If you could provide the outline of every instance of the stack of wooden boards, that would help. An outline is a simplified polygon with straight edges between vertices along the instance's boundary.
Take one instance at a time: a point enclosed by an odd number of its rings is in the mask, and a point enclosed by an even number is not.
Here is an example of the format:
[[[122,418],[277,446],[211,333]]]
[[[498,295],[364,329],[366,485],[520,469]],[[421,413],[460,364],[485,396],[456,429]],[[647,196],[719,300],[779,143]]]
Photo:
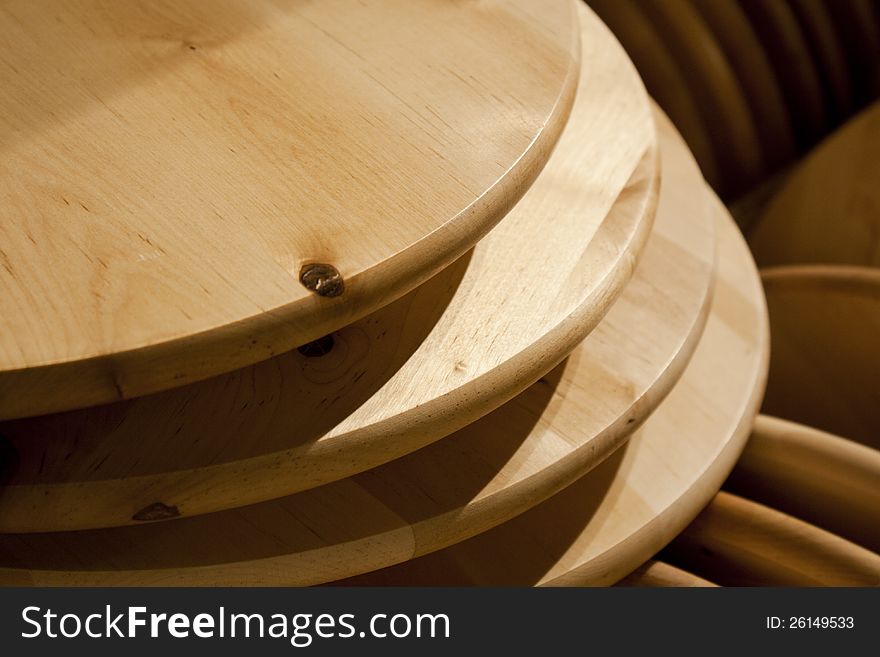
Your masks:
[[[308,585],[328,583],[611,584],[626,576],[670,542],[715,495],[743,449],[762,398],[768,361],[768,321],[761,281],[747,246],[670,122],[653,106],[624,50],[593,13],[575,0],[515,0],[502,4],[378,2],[277,5],[259,2],[129,4],[93,1],[74,10],[62,3],[7,3],[0,13],[10,44],[2,49],[3,172],[0,196],[12,219],[0,227],[0,583],[8,585]]]

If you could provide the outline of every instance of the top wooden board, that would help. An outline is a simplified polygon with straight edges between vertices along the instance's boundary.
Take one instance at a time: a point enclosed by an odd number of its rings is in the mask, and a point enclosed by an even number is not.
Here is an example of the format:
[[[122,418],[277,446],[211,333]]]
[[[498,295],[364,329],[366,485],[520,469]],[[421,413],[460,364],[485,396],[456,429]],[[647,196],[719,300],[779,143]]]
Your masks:
[[[3,3],[0,16],[0,209],[0,419],[91,405],[165,389],[253,363],[326,334],[399,297],[462,254],[507,212],[542,168],[569,114],[579,70],[579,29],[573,0],[513,0],[503,3],[409,2],[405,0],[304,3],[232,0],[137,3],[92,0],[71,5],[55,0],[33,3],[22,0]]]

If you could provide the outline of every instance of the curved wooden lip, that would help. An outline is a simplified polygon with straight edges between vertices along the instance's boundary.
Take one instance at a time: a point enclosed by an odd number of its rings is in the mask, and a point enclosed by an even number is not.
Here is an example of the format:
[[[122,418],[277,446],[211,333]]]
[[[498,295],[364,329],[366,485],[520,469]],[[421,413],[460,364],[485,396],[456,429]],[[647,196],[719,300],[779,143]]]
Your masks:
[[[671,211],[658,224],[641,264],[650,263],[650,271],[639,271],[599,327],[590,334],[568,362],[491,415],[455,434],[415,453],[349,479],[262,504],[166,523],[81,532],[0,535],[0,551],[8,567],[0,569],[0,581],[11,583],[196,584],[314,584],[384,567],[465,539],[502,522],[540,502],[579,477],[627,439],[633,427],[654,409],[679,378],[697,344],[707,317],[713,279],[711,259],[713,227],[706,214]],[[687,198],[692,185],[701,179],[693,161],[680,180],[677,196]],[[607,362],[625,353],[633,354],[630,371],[619,375]],[[576,404],[559,392],[559,386],[577,386],[582,396]],[[118,570],[106,570],[106,564],[120,558],[130,562]],[[73,572],[60,569],[57,558],[76,562]],[[572,404],[568,422],[556,425],[565,415],[562,404]],[[210,550],[211,557],[192,556],[195,547]],[[23,567],[15,554],[26,554],[32,570]],[[46,571],[33,561],[47,558],[52,563]],[[603,381],[609,398],[599,397]],[[632,331],[635,317],[642,331]],[[690,289],[683,299],[679,285]]]
[[[18,364],[0,371],[0,420],[46,414],[137,397],[194,382],[258,362],[318,338],[352,322],[397,299],[460,257],[500,221],[534,181],[547,161],[567,121],[574,102],[580,66],[580,30],[572,29],[569,47],[571,58],[563,82],[541,129],[504,174],[453,217],[405,249],[367,269],[343,272],[347,293],[332,299],[322,299],[300,289],[298,282],[291,279],[291,288],[301,295],[290,303],[216,326],[150,344],[137,344],[111,354],[84,353],[33,365]],[[572,26],[578,24],[576,11],[578,3],[568,0]],[[200,352],[197,363],[184,364],[192,350]]]
[[[699,574],[711,577],[723,585],[748,586],[880,586],[880,555],[799,519],[747,499],[722,491],[670,547],[668,554],[674,564],[686,562]]]
[[[662,561],[650,560],[618,582],[614,586],[627,587],[676,587],[680,588],[703,587],[717,587],[717,585],[705,579]]]
[[[723,206],[717,201],[716,213],[720,227],[718,275],[709,323],[684,373],[669,395],[627,443],[594,470],[541,505],[482,535],[421,559],[416,573],[431,573],[422,585],[443,585],[444,572],[452,568],[465,579],[476,573],[483,575],[479,585],[597,586],[614,584],[646,561],[683,530],[715,495],[735,463],[747,439],[762,396],[768,366],[769,342],[766,311],[757,272],[745,243]],[[500,558],[497,547],[504,544],[504,552],[516,555],[516,545],[536,541],[546,562],[522,563],[528,582],[510,577],[515,567],[502,561],[494,577],[479,565]],[[748,383],[731,398],[710,400],[711,411],[692,413],[690,407],[704,390],[714,391],[720,378],[730,375],[724,364],[748,363],[737,380]],[[685,467],[669,468],[661,456],[684,436],[699,439],[710,449]],[[649,491],[637,491],[630,482],[664,482],[664,476],[675,481],[674,493],[663,495],[662,508],[646,523],[641,508],[656,503]],[[374,573],[370,573],[339,583],[363,585],[407,584],[408,563]],[[742,321],[744,303],[755,303],[753,326],[736,328],[728,323]],[[568,527],[564,519],[565,512],[581,514]],[[727,343],[731,334],[739,336],[736,348]],[[664,434],[652,429],[661,422],[667,425]],[[746,283],[731,283],[730,276],[747,279]],[[616,529],[611,514],[616,512],[621,519]],[[638,457],[639,449],[648,449],[647,456]],[[629,491],[631,507],[623,507]],[[700,418],[708,412],[711,419]]]
[[[719,158],[715,146],[710,139],[707,127],[681,71],[654,26],[637,3],[617,0],[593,0],[590,4],[593,9],[612,29],[627,49],[645,79],[650,93],[671,117],[685,138],[698,162],[706,179],[714,186],[720,182]]]
[[[59,435],[61,441],[76,439],[79,452],[59,466],[69,473],[80,453],[84,480],[43,481],[35,486],[6,485],[0,494],[0,531],[58,531],[136,524],[150,508],[175,509],[169,518],[202,514],[273,499],[353,475],[420,448],[472,422],[521,392],[568,355],[600,320],[627,283],[650,232],[657,196],[657,150],[650,145],[626,185],[622,166],[614,179],[603,179],[612,189],[621,186],[617,200],[596,200],[595,181],[572,179],[572,167],[585,171],[593,149],[583,149],[583,125],[592,125],[594,111],[609,113],[613,103],[588,94],[593,74],[583,71],[584,94],[572,120],[573,131],[564,135],[544,176],[535,183],[534,192],[571,203],[569,188],[578,183],[585,189],[583,246],[571,241],[572,253],[580,253],[568,282],[575,289],[571,301],[553,312],[544,309],[546,329],[529,344],[512,343],[499,361],[439,389],[413,395],[411,386],[424,387],[424,376],[444,354],[427,352],[409,357],[406,376],[397,372],[357,409],[360,415],[344,417],[316,438],[306,440],[298,434],[297,413],[292,412],[284,427],[284,449],[265,450],[268,433],[255,433],[234,459],[202,451],[192,467],[182,468],[178,449],[189,455],[188,441],[203,436],[178,436],[170,422],[148,429],[133,420],[150,416],[165,417],[169,408],[188,409],[195,387],[166,392],[162,397],[132,401],[134,411],[95,408],[57,417],[18,421],[0,428],[20,455],[41,448],[38,441]],[[604,26],[602,38],[594,38],[584,46],[613,55],[602,75],[625,64],[633,78],[633,92],[641,95],[630,103],[634,119],[644,111],[645,129],[654,141],[648,101],[633,68]],[[109,451],[122,440],[132,455],[122,477],[96,477],[102,463],[89,465],[93,450]],[[534,210],[549,212],[545,199],[533,202],[528,194],[511,215],[536,238],[547,229]],[[451,320],[443,324],[442,344],[449,344],[452,335],[465,342],[477,327],[449,312]],[[146,441],[164,445],[159,464],[137,470]],[[105,409],[119,427],[128,419],[127,428],[117,432],[115,426],[94,440],[82,437],[94,428],[106,425]],[[222,386],[213,379],[198,385],[222,407]],[[479,292],[467,291],[457,303],[458,313],[479,302]],[[507,239],[520,238],[504,226],[514,218],[510,217],[487,240],[506,229]],[[410,395],[401,407],[386,411],[399,395]],[[53,512],[29,513],[38,494],[40,507]],[[211,441],[240,440],[238,436],[211,436]],[[306,407],[303,412],[329,414],[328,409]],[[182,416],[198,427],[198,412]],[[495,258],[512,250],[495,247]],[[45,457],[34,454],[42,472]],[[507,281],[516,293],[518,281]],[[297,398],[283,400],[292,408]],[[586,16],[584,28],[596,19]],[[376,315],[394,310],[388,305]],[[261,416],[251,418],[260,425]]]
[[[785,282],[827,284],[851,288],[862,289],[875,297],[880,291],[880,269],[854,265],[809,265],[783,265],[761,268],[761,278],[767,282],[781,283]]]
[[[725,488],[736,494],[742,495],[809,522],[874,551],[880,551],[880,527],[869,520],[880,510],[880,452],[860,443],[784,419],[764,415],[757,417],[752,435]]]

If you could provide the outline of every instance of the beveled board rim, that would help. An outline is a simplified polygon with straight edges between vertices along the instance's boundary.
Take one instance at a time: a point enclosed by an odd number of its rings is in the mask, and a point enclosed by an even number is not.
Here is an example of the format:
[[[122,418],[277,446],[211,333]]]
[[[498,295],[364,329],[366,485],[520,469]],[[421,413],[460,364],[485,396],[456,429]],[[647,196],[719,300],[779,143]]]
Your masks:
[[[698,343],[708,313],[714,272],[714,232],[708,205],[704,209],[697,215],[671,210],[654,228],[656,251],[647,251],[640,264],[651,263],[651,270],[638,273],[600,326],[589,335],[568,365],[583,372],[581,391],[590,401],[580,419],[590,415],[595,426],[551,429],[563,398],[549,380],[540,382],[498,411],[459,433],[411,455],[343,481],[267,504],[173,522],[70,534],[0,536],[0,553],[12,558],[14,543],[51,540],[54,555],[94,557],[70,546],[56,550],[69,539],[111,544],[116,555],[131,538],[150,560],[156,558],[154,539],[183,541],[179,532],[197,527],[201,542],[213,545],[209,536],[222,527],[231,540],[252,540],[231,528],[228,514],[246,513],[255,519],[272,517],[274,508],[283,509],[286,522],[305,523],[312,538],[339,532],[346,516],[359,537],[319,539],[313,547],[275,556],[256,550],[264,556],[245,561],[121,571],[83,570],[79,572],[0,570],[0,580],[23,582],[196,584],[316,584],[399,562],[465,539],[526,510],[578,478],[628,438],[634,426],[654,409],[679,378]],[[499,440],[485,426],[521,423],[522,414],[549,395],[552,407],[545,422],[526,445],[510,445],[516,454],[496,454]],[[616,357],[628,343],[634,369],[608,385],[607,411],[597,402],[595,384],[615,375],[604,359]],[[443,490],[455,476],[474,479],[463,487],[468,496],[445,500]],[[701,178],[692,159],[687,176],[679,179],[679,195]],[[488,482],[466,472],[471,468],[488,469]],[[321,530],[310,524],[322,516],[330,523]],[[648,364],[645,343],[659,349]],[[665,296],[648,310],[644,298]],[[642,332],[627,330],[636,315]],[[174,559],[192,559],[173,549]],[[665,313],[678,299],[677,313]],[[380,514],[374,505],[390,504]],[[688,301],[676,292],[687,288]],[[644,313],[657,321],[641,321]],[[497,471],[491,464],[500,457]],[[215,531],[203,532],[211,524]]]
[[[584,51],[605,59],[582,67],[579,99],[548,166],[510,214],[477,247],[464,275],[468,288],[451,301],[443,317],[382,388],[314,440],[301,438],[293,411],[275,416],[257,409],[265,398],[235,399],[250,404],[248,434],[236,436],[241,420],[200,432],[199,411],[231,403],[222,392],[253,376],[272,381],[274,363],[299,358],[294,352],[249,370],[106,409],[90,409],[62,416],[14,422],[0,427],[23,461],[39,462],[41,481],[32,487],[7,481],[0,499],[0,531],[47,531],[88,529],[191,516],[262,502],[347,477],[420,448],[467,425],[515,396],[563,359],[602,319],[630,278],[650,232],[656,205],[659,164],[649,100],[634,69],[607,29],[583,7]],[[59,465],[50,457],[31,453],[57,434],[64,441],[75,440],[79,451]],[[543,262],[521,262],[504,256],[537,251],[562,263],[551,274]],[[599,174],[589,167],[596,148],[607,148],[614,175]],[[535,296],[542,304],[510,311],[533,285],[547,288]],[[209,452],[212,443],[241,442],[234,459]],[[559,236],[544,241],[560,250],[552,252],[533,246],[553,220]],[[625,141],[615,135],[621,117],[638,122]],[[304,407],[303,413],[333,416],[332,407]],[[614,94],[598,94],[597,87],[610,79],[615,80]],[[296,408],[297,396],[273,400],[278,407]],[[66,480],[61,469],[74,467],[88,474]],[[117,442],[129,458],[121,466],[113,450]],[[179,422],[151,422],[151,417],[167,417],[171,408]],[[149,469],[143,454],[150,449],[158,453]],[[485,301],[487,281],[492,281],[494,301]],[[364,320],[365,324],[393,309],[388,306]],[[485,363],[472,353],[483,344]],[[51,449],[67,454],[69,450],[60,442]],[[268,417],[269,429],[253,429]],[[567,289],[556,291],[553,281],[561,281]],[[152,509],[168,509],[164,515],[147,512]],[[489,322],[487,314],[507,315]],[[58,473],[54,481],[44,473]]]
[[[467,541],[429,555],[412,564],[403,564],[333,583],[358,586],[417,585],[423,586],[470,585],[608,586],[615,583],[655,555],[694,519],[720,488],[745,445],[760,404],[768,366],[769,345],[768,326],[757,269],[751,264],[749,287],[756,306],[756,324],[752,329],[755,350],[748,355],[747,389],[721,404],[717,398],[701,414],[724,421],[712,436],[704,418],[688,423],[695,415],[682,415],[696,390],[717,388],[717,383],[708,379],[726,376],[724,371],[710,366],[719,359],[706,355],[712,346],[722,344],[731,330],[723,320],[742,306],[741,291],[729,283],[722,271],[750,261],[748,249],[729,215],[718,202],[716,211],[722,259],[714,298],[724,306],[720,311],[715,299],[705,332],[682,376],[668,396],[638,430],[609,460],[548,500],[517,517]],[[663,473],[676,478],[675,494],[663,494],[663,506],[647,523],[639,507],[648,491],[631,493],[632,514],[623,514],[616,525],[608,519],[634,485],[630,482],[657,482]],[[492,558],[493,550],[504,544],[506,554],[516,559],[517,547],[525,542],[550,543],[537,558],[548,557],[546,561],[523,562],[522,578],[510,577],[514,567],[502,560],[495,578],[479,566]],[[702,440],[700,459],[689,463],[664,464],[662,451],[651,446],[658,442],[667,449],[674,438],[684,436]],[[559,514],[578,505],[587,510],[578,524],[567,525]],[[729,361],[743,357],[738,352],[725,351],[722,356]],[[553,534],[545,535],[553,525],[564,538],[556,543]],[[443,580],[450,567],[456,571],[455,580]],[[662,421],[667,425],[661,434],[653,429]],[[703,424],[702,430],[693,435],[687,433]],[[483,578],[468,582],[471,573]],[[639,449],[649,450],[640,458]]]

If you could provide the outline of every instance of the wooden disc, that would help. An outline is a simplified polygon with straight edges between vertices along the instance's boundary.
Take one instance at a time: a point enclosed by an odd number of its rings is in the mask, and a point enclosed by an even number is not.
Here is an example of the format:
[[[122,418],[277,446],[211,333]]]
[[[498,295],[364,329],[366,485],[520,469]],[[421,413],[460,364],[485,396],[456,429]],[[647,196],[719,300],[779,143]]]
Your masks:
[[[20,417],[102,403],[170,388],[263,360],[344,326],[400,296],[461,255],[505,215],[543,166],[567,119],[579,74],[579,40],[574,0],[515,0],[503,4],[435,3],[423,8],[405,0],[284,4],[262,1],[119,3],[95,0],[73,7],[59,0],[35,4],[24,0],[5,4],[0,14],[0,103],[2,154],[0,198],[5,214],[0,233],[0,418]],[[619,164],[604,158],[596,151],[591,165],[606,172]],[[632,126],[624,121],[609,131],[618,137]]]
[[[635,64],[649,92],[668,115],[687,143],[697,160],[706,179],[711,185],[716,186],[721,182],[717,154],[713,149],[708,130],[699,112],[695,101],[681,71],[671,56],[656,30],[644,14],[639,5],[631,0],[589,0],[589,4],[620,40]]]
[[[859,441],[880,450],[880,296],[880,270],[851,267],[776,267],[764,271],[763,276],[770,316],[772,341],[771,366],[763,412]]]
[[[640,7],[651,20],[682,73],[706,125],[716,153],[724,153],[718,162],[723,176],[719,190],[724,195],[740,193],[759,178],[764,168],[762,151],[752,114],[742,88],[724,54],[696,9],[689,3],[664,0],[641,0]]]
[[[656,139],[649,101],[633,68],[608,31],[584,8],[584,65],[576,109],[549,163],[525,197],[470,255],[401,300],[307,348],[214,379],[124,403],[13,422],[0,427],[17,456],[0,499],[0,531],[51,531],[112,526],[221,510],[285,496],[363,471],[422,447],[474,421],[525,389],[563,359],[601,319],[628,281],[651,226],[657,195]],[[601,150],[618,163],[614,169],[593,168],[592,163]],[[625,136],[617,130],[620,120],[630,125]]]
[[[793,517],[740,497],[722,491],[690,526],[673,542],[664,554],[674,564],[725,586],[880,586],[880,555]]]
[[[817,68],[814,62],[804,35],[790,6],[785,2],[758,0],[739,0],[767,53],[784,97],[799,140],[802,145],[809,145],[825,132],[827,125],[827,111]]]
[[[716,587],[716,584],[671,565],[660,561],[650,560],[638,568],[625,578],[616,584],[616,586],[629,587],[684,587],[688,588],[699,587]]]
[[[736,460],[748,436],[760,400],[767,364],[766,312],[757,271],[737,228],[719,201],[717,208],[719,233],[717,281],[708,323],[699,345],[684,374],[667,398],[624,446],[583,478],[542,504],[512,520],[470,540],[425,557],[342,582],[361,585],[612,585],[650,558],[687,526],[718,490]]]
[[[880,266],[880,159],[876,156],[880,149],[880,103],[875,103],[828,138],[794,172],[767,206],[751,233],[749,240],[758,262],[763,266],[802,263],[831,263]]]
[[[469,538],[532,507],[574,481],[622,444],[668,392],[690,358],[705,322],[712,283],[714,230],[705,197],[691,193],[702,181],[682,142],[664,126],[664,176],[657,221],[649,243],[631,282],[602,322],[563,364],[500,409],[449,437],[412,454],[351,478],[274,501],[167,523],[80,532],[0,535],[0,582],[87,584],[315,584],[385,567]]]
[[[725,487],[734,492],[819,526],[876,552],[880,550],[880,452],[843,438],[807,427],[768,416],[759,416],[746,448]]]
[[[778,84],[765,52],[740,5],[735,2],[719,2],[715,0],[693,0],[692,4],[709,27],[736,75],[755,120],[755,126],[763,146],[762,151],[769,168],[774,168],[786,162],[794,155],[795,149],[790,116]]]

